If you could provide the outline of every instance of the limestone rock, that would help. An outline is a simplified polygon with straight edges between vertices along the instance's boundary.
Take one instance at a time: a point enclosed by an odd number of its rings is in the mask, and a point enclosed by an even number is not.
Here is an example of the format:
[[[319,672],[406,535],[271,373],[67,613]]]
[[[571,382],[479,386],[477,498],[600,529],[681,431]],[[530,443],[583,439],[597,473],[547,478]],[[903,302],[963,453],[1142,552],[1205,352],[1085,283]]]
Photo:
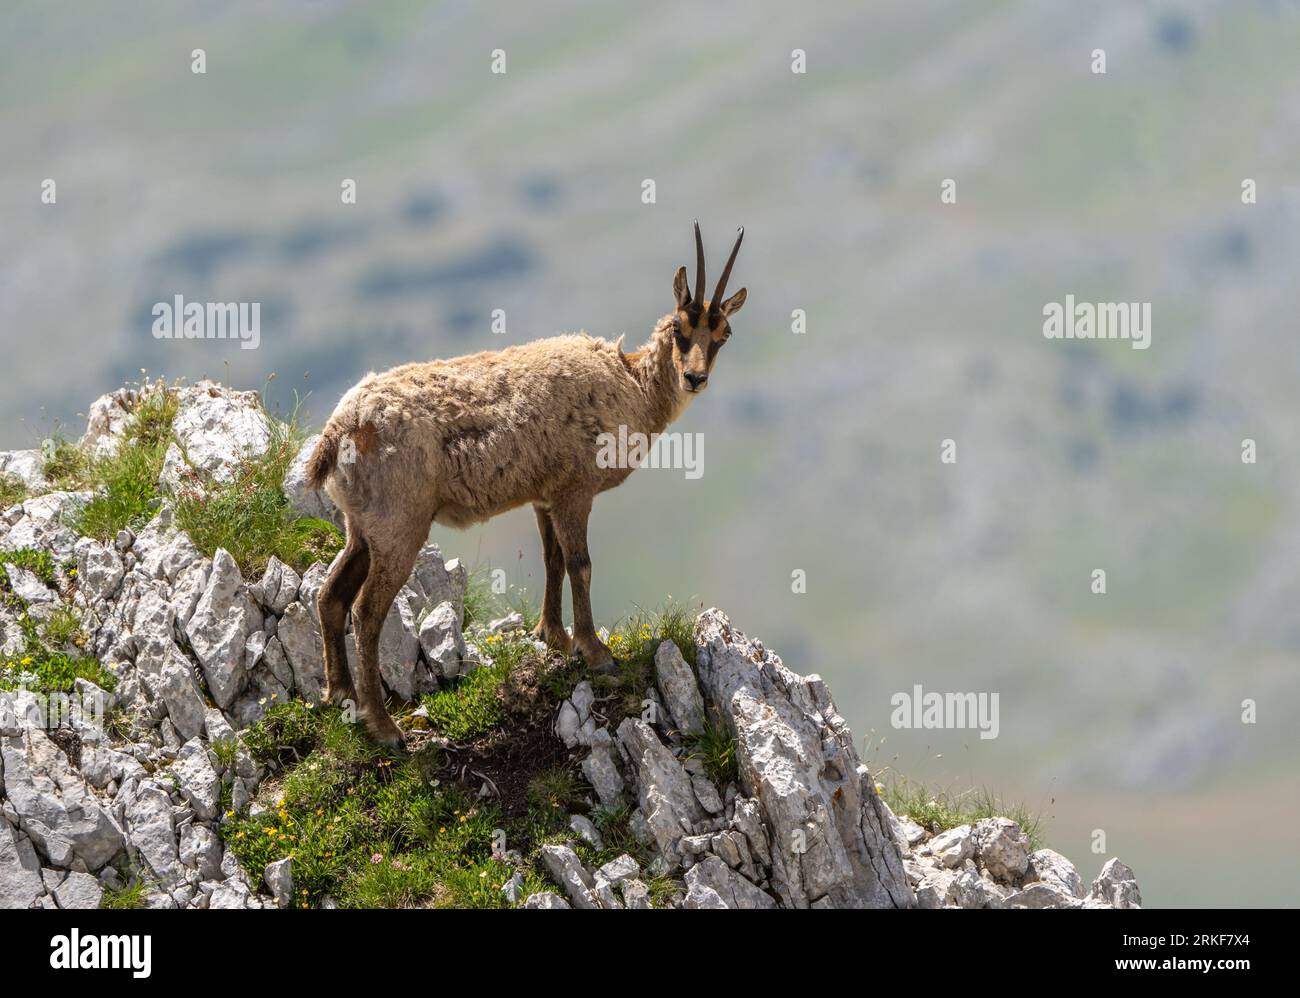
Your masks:
[[[599,907],[593,892],[595,882],[572,849],[566,846],[554,845],[544,845],[541,849],[541,858],[552,878],[563,887],[574,907],[582,909],[593,909]]]
[[[291,904],[293,887],[292,856],[272,862],[266,866],[263,875],[263,880],[271,891],[279,908],[284,909]]]
[[[63,752],[42,730],[15,723],[15,714],[0,707],[5,719],[0,721],[0,754],[5,795],[17,813],[19,826],[32,841],[39,853],[55,866],[69,867],[77,860],[96,870],[108,863],[124,844],[122,831]]]
[[[185,628],[185,632],[204,673],[209,690],[219,707],[229,708],[243,689],[247,678],[245,655],[248,638],[263,627],[262,614],[245,590],[241,574],[232,556],[224,549],[218,549],[213,559],[212,571],[206,588]]]
[[[703,885],[717,894],[725,907],[733,909],[761,909],[776,908],[776,903],[772,897],[728,867],[718,856],[708,855],[689,869],[684,876],[689,890],[697,885]]]
[[[1016,823],[1005,817],[993,817],[979,820],[974,826],[971,837],[977,864],[991,875],[995,880],[1008,883],[1016,881],[1026,872],[1029,859],[1029,846],[1027,838]]]
[[[673,642],[666,640],[660,643],[655,653],[654,662],[658,687],[676,728],[684,734],[697,735],[704,731],[704,704],[694,673],[678,648]]]
[[[1036,851],[1029,856],[1025,877],[1027,884],[1037,881],[1059,888],[1073,898],[1083,898],[1085,894],[1084,884],[1075,867],[1066,857],[1050,849],[1044,848]]]
[[[521,906],[526,909],[570,909],[571,907],[563,898],[553,892],[548,891],[531,894]]]
[[[1141,907],[1141,894],[1135,876],[1132,870],[1116,858],[1112,858],[1107,861],[1097,879],[1093,881],[1087,899],[1106,904],[1113,908],[1132,909]]]
[[[271,442],[271,427],[256,393],[233,390],[209,381],[177,389],[177,410],[172,426],[172,433],[191,466],[204,476],[223,482],[231,481],[245,459],[264,454]]]
[[[912,907],[915,903],[888,813],[856,751],[851,731],[838,713],[825,686],[817,676],[802,677],[785,668],[778,657],[730,626],[725,614],[715,609],[704,612],[696,622],[697,666],[707,701],[719,709],[736,737],[742,791],[759,800],[772,840],[772,886],[787,907],[807,907],[820,901],[834,907]]]
[[[325,520],[333,523],[341,529],[344,527],[344,517],[324,489],[314,490],[307,486],[307,465],[320,439],[320,434],[314,434],[305,441],[287,470],[283,484],[283,491],[290,507],[301,516]]]
[[[418,640],[426,661],[436,674],[445,679],[449,679],[465,674],[469,667],[468,651],[462,635],[460,614],[450,600],[444,600],[435,606],[425,615],[418,628]]]

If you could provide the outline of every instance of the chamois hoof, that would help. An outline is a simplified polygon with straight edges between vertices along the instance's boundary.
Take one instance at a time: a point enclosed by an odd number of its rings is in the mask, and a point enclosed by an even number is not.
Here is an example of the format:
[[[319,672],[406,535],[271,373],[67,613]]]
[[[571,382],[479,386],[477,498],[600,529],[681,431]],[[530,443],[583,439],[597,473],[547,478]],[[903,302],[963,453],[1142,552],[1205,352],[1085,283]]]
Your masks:
[[[578,651],[589,671],[600,674],[609,675],[616,673],[618,668],[614,658],[608,647],[597,641],[594,647],[579,647]]]
[[[322,701],[336,707],[344,708],[349,702],[356,704],[356,690],[350,686],[337,686],[327,685],[322,697]]]
[[[384,720],[379,722],[365,721],[365,727],[368,734],[373,741],[384,748],[396,751],[405,750],[405,736],[390,717],[385,716]]]
[[[573,640],[563,627],[549,628],[539,623],[532,633],[535,639],[542,641],[551,649],[566,655],[571,654],[573,649]]]

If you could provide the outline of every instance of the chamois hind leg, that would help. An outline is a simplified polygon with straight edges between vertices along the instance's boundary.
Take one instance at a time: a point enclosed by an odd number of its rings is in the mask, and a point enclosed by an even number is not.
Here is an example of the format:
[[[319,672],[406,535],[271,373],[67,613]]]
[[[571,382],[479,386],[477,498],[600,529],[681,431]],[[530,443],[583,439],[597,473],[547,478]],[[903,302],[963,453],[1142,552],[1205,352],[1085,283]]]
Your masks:
[[[543,641],[551,648],[567,654],[572,650],[572,640],[564,628],[562,617],[563,587],[565,571],[564,555],[556,535],[549,510],[541,506],[534,506],[535,513],[542,544],[545,569],[545,591],[540,621],[534,632],[536,638]]]
[[[345,632],[347,615],[369,571],[369,553],[368,546],[358,527],[350,519],[347,525],[347,544],[318,595],[317,606],[322,628],[326,679],[325,701],[341,706],[344,701],[356,699],[355,687],[348,667]]]
[[[551,518],[562,551],[570,583],[574,613],[574,644],[589,668],[604,671],[612,670],[614,664],[613,657],[609,649],[596,635],[590,601],[591,564],[587,544],[587,524],[592,502],[592,496],[570,496],[554,505]]]
[[[366,531],[370,552],[369,571],[353,607],[353,622],[357,645],[357,659],[353,673],[357,695],[358,717],[365,725],[371,737],[381,744],[394,748],[403,746],[404,736],[388,714],[384,702],[378,656],[379,637],[386,617],[395,597],[409,576],[422,542],[427,533],[427,522],[421,528],[409,523],[394,531],[391,524],[385,524],[389,529],[381,543],[375,530]]]

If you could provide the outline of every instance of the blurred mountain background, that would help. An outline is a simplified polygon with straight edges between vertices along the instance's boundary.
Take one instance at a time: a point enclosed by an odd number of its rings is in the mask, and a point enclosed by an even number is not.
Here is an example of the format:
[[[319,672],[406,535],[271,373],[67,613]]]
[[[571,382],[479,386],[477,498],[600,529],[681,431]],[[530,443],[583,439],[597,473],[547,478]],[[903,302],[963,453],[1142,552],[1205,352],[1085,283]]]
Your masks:
[[[670,307],[673,270],[693,260],[690,220],[700,218],[714,280],[738,224],[748,233],[731,285],[751,292],[708,390],[674,429],[705,433],[704,477],[646,469],[597,502],[592,527],[596,611],[602,623],[672,597],[722,608],[800,671],[822,673],[874,765],[952,792],[979,786],[1043,812],[1048,843],[1082,862],[1098,829],[1136,871],[1150,905],[1292,904],[1297,889],[1300,549],[1296,320],[1300,216],[1300,5],[1290,2],[1025,2],[725,3],[188,2],[7,2],[0,14],[0,317],[6,360],[0,382],[1,447],[27,447],[59,430],[78,436],[89,401],[141,373],[264,387],[270,404],[316,425],[365,371],[578,329],[637,344]],[[1045,340],[1041,308],[1070,292],[1081,300],[1152,302],[1153,345]],[[180,293],[189,301],[261,301],[261,346],[152,338],[150,307]],[[917,682],[927,690],[999,692],[1001,733],[893,731],[889,698]],[[530,511],[460,534],[434,529],[445,551],[538,592],[542,570]],[[1089,592],[1094,567],[1108,571],[1108,595]],[[942,439],[957,441],[957,465],[939,463]],[[57,205],[39,203],[44,178],[57,180]],[[944,178],[957,180],[957,204],[939,203]],[[1241,463],[1244,437],[1257,440],[1259,463]],[[342,179],[357,181],[357,204],[340,203]],[[1241,203],[1243,179],[1258,183],[1258,205]],[[1106,49],[1107,74],[1090,72],[1093,48]],[[791,73],[791,50],[807,51],[807,74]],[[1246,698],[1258,702],[1259,724],[1240,722]],[[206,50],[207,74],[191,73],[192,49]],[[491,73],[492,50],[506,51],[507,73]],[[492,335],[492,310],[505,310],[507,333]],[[806,311],[807,334],[791,332],[793,310]],[[790,591],[795,569],[807,572],[807,594]],[[644,179],[656,181],[657,203],[641,203]]]

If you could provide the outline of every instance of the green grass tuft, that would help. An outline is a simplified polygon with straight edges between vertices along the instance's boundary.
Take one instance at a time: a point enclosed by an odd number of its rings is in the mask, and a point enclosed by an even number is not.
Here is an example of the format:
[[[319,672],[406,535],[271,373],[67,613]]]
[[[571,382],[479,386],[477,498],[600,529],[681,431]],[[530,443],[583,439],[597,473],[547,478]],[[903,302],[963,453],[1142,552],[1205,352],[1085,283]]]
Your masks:
[[[146,904],[147,885],[143,880],[138,879],[124,887],[119,889],[106,889],[102,897],[100,907],[104,909],[119,910],[132,910],[143,909]]]
[[[430,722],[434,730],[455,741],[465,741],[491,729],[501,720],[503,709],[498,692],[508,677],[513,661],[506,659],[477,669],[468,675],[425,697],[423,703],[428,711]]]
[[[1024,833],[1032,851],[1044,846],[1042,818],[1022,804],[1002,801],[986,789],[971,790],[960,794],[931,790],[923,784],[899,776],[880,784],[882,797],[896,815],[905,815],[934,834],[989,817],[1006,817],[1016,822]]]
[[[8,509],[26,500],[28,496],[28,491],[23,481],[16,476],[5,473],[0,475],[0,511]]]
[[[263,786],[259,802],[268,809],[261,813],[227,816],[222,836],[251,872],[259,871],[272,861],[292,856],[295,886],[294,907],[313,907],[329,896],[345,907],[509,907],[501,886],[515,873],[515,865],[493,854],[504,819],[493,805],[482,803],[455,786],[443,787],[434,776],[437,758],[431,750],[394,758],[373,747],[361,729],[333,707],[310,710],[295,703],[275,707],[244,735],[253,755],[277,770]],[[544,889],[539,876],[530,873],[532,890]]]
[[[342,534],[334,525],[322,520],[298,517],[282,494],[285,474],[300,449],[304,436],[293,417],[289,422],[271,421],[271,441],[266,453],[246,460],[229,483],[207,483],[204,491],[183,489],[176,502],[176,525],[187,532],[199,550],[210,556],[220,547],[232,554],[246,578],[259,577],[272,554],[301,572],[316,560],[330,561],[345,542]]]
[[[61,435],[56,435],[47,442],[44,450],[42,474],[54,491],[74,491],[87,487],[90,479],[92,463],[88,455],[78,447],[76,443],[68,440]]]
[[[739,777],[736,742],[726,722],[714,707],[705,717],[702,732],[697,735],[683,733],[683,738],[690,756],[699,760],[709,778],[719,790],[724,790],[729,783],[739,783]]]

